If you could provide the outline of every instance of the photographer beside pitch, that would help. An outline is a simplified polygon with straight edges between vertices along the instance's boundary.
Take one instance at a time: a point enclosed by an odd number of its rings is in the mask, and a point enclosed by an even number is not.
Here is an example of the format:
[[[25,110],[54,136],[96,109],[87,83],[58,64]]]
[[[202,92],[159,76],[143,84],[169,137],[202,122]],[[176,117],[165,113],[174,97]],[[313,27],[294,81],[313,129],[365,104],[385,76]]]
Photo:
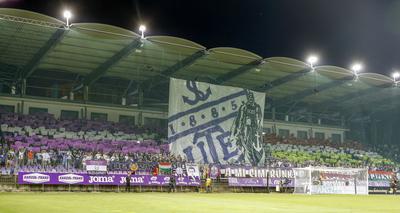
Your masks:
[[[126,190],[124,191],[129,192],[130,192],[130,186],[131,176],[131,172],[128,172],[127,176],[125,177],[126,183]]]
[[[171,175],[170,177],[169,184],[169,188],[168,193],[172,192],[176,192],[176,180],[174,175]]]

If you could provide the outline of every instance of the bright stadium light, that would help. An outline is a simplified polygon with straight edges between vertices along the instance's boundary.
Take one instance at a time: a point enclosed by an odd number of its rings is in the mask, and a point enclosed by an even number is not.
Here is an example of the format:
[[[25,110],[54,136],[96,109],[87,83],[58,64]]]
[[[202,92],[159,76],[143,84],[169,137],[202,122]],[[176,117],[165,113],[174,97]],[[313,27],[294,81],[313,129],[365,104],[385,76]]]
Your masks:
[[[308,57],[307,61],[312,68],[318,61],[318,57],[314,55],[312,55]]]
[[[395,71],[392,75],[394,81],[396,82],[399,77],[400,77],[400,73],[396,71],[396,73]]]
[[[69,10],[65,10],[63,14],[63,15],[66,20],[66,26],[69,27],[69,21],[72,16],[72,14]]]
[[[351,69],[354,73],[356,76],[363,68],[362,64],[358,63],[356,63],[352,65],[351,68]]]
[[[144,33],[146,30],[146,26],[144,25],[140,25],[139,30],[141,32],[141,36],[142,40],[144,37]]]

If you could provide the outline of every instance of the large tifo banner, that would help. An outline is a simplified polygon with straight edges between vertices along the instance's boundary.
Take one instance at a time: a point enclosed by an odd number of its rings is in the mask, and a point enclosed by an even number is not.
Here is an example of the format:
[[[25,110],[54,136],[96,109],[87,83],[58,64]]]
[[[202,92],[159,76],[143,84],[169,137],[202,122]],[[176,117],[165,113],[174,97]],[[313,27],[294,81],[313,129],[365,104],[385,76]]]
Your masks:
[[[263,119],[263,115],[265,100],[265,94],[235,87],[221,86],[205,83],[170,78],[168,137],[171,152],[176,155],[186,156],[189,160],[198,163],[233,163],[242,162],[249,163],[253,165],[263,165],[265,160],[265,152],[262,140]]]
[[[126,175],[119,174],[92,175],[84,173],[44,173],[18,172],[18,184],[40,184],[63,185],[75,184],[78,185],[126,185]],[[151,186],[165,186],[169,184],[170,177],[161,175],[160,176],[144,175],[132,175],[130,185]],[[181,177],[176,177],[176,184],[179,186],[200,186],[201,182],[199,178]]]

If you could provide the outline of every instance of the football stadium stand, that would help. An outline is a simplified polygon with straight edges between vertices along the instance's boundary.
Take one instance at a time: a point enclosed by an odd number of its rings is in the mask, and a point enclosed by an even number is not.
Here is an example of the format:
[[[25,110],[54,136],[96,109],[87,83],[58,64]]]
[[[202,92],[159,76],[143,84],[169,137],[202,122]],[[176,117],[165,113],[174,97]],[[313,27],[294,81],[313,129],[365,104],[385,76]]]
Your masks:
[[[109,25],[96,23],[73,23],[67,26],[64,22],[48,16],[24,10],[0,8],[0,171],[0,184],[9,184],[13,187],[39,185],[45,190],[45,185],[94,185],[107,185],[118,186],[126,184],[125,177],[132,173],[131,185],[144,186],[167,186],[172,175],[177,176],[177,185],[198,188],[208,178],[215,179],[222,191],[229,187],[235,191],[248,187],[272,188],[279,187],[293,188],[294,175],[292,168],[335,167],[335,175],[342,177],[341,168],[345,171],[358,168],[369,170],[369,189],[389,188],[392,176],[398,175],[400,159],[398,140],[400,133],[393,127],[400,124],[398,82],[389,77],[375,73],[357,73],[341,67],[324,65],[318,66],[287,57],[264,58],[246,50],[228,47],[207,48],[190,40],[169,36],[148,36],[144,38],[132,31]],[[179,128],[174,129],[168,107],[176,94],[170,94],[170,78],[185,80],[187,89],[195,95],[194,101],[182,94],[182,100],[192,106],[211,95],[210,86],[203,92],[200,83],[239,92],[232,95],[223,94],[205,104],[175,114],[182,120],[188,111],[188,122],[177,122]],[[215,124],[211,130],[222,134],[214,137],[208,132],[201,132],[204,141],[186,140],[191,146],[182,148],[170,139],[180,127],[179,138],[198,133],[205,124]],[[261,144],[254,143],[240,151],[253,150],[250,157],[231,150],[233,140],[241,141],[262,140]],[[222,106],[218,110],[210,105],[232,98],[241,98],[229,102],[232,112],[226,117],[218,117],[228,110]],[[230,119],[237,129],[230,129],[220,123]],[[244,161],[246,157],[263,161],[252,165]],[[257,95],[266,97],[259,112],[260,100],[254,100]],[[246,137],[232,135],[240,127]],[[210,108],[211,116],[196,112]],[[201,119],[214,119],[200,126]],[[234,116],[243,116],[241,121],[232,121]],[[258,129],[248,131],[250,124]],[[356,184],[350,181],[346,179],[345,185]],[[193,152],[202,160],[194,160]],[[231,138],[227,143],[224,139],[228,134]],[[89,168],[99,173],[91,175]],[[213,150],[215,144],[223,148]],[[191,129],[183,130],[189,124]]]

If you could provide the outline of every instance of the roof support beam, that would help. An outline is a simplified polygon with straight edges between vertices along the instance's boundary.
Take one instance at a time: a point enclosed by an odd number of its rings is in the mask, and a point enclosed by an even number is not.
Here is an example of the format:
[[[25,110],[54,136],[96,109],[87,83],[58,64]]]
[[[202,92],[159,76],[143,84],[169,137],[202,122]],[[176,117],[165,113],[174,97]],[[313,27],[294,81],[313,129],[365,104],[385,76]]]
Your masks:
[[[20,79],[25,79],[29,77],[35,70],[42,60],[43,60],[47,53],[61,41],[67,31],[67,30],[66,30],[62,28],[56,30],[50,38],[45,44],[45,45],[41,47],[38,51],[26,65],[20,71]]]
[[[281,78],[279,78],[270,82],[268,82],[260,86],[253,88],[253,90],[257,91],[261,91],[266,92],[272,89],[281,85],[297,79],[305,75],[311,71],[311,68],[306,68],[294,73],[292,73]]]
[[[122,95],[124,97],[126,97],[128,95],[128,91],[130,90],[132,85],[134,82],[134,80],[130,80],[128,85],[126,89],[124,91]]]
[[[90,86],[93,83],[103,75],[113,66],[119,62],[122,59],[128,55],[134,50],[138,48],[142,43],[139,39],[135,39],[128,45],[116,53],[110,58],[100,65],[94,70],[85,77],[82,83],[84,85]]]
[[[275,101],[275,106],[281,106],[297,100],[300,100],[313,94],[315,94],[325,90],[339,86],[353,79],[353,77],[349,78],[347,77],[340,80],[335,80],[326,84],[323,84],[316,87],[305,90],[302,91],[293,95]]]
[[[169,77],[180,70],[185,68],[186,67],[191,65],[197,60],[206,55],[208,53],[204,50],[201,50],[184,59],[183,60],[178,62],[172,66],[161,72],[161,76],[167,76]]]
[[[227,73],[220,76],[216,78],[215,82],[218,84],[223,84],[228,81],[234,78],[244,74],[248,72],[252,69],[264,63],[264,61],[262,60],[255,60],[253,61]]]
[[[178,62],[162,71],[159,75],[151,77],[142,83],[145,86],[142,88],[147,88],[149,91],[152,87],[152,82],[158,82],[162,80],[162,79],[166,77],[170,77],[174,74],[183,69],[191,65],[201,58],[207,54],[207,50],[200,50]]]

